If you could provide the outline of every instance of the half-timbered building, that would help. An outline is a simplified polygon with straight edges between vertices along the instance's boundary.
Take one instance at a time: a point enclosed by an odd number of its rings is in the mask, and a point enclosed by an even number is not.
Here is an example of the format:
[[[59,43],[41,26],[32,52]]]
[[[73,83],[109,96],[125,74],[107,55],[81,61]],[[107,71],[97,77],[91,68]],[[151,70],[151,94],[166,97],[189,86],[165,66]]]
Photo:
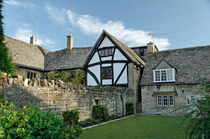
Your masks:
[[[149,114],[166,114],[168,115],[173,111],[178,108],[179,105],[189,103],[195,101],[196,96],[193,91],[189,91],[183,87],[187,86],[195,89],[200,82],[210,82],[210,46],[196,47],[162,51],[158,50],[154,43],[150,42],[145,46],[130,48],[118,40],[113,36],[104,30],[101,34],[93,47],[73,47],[73,36],[67,36],[67,48],[53,52],[45,49],[37,45],[35,36],[31,37],[31,42],[27,43],[5,36],[5,43],[14,62],[15,62],[17,70],[17,74],[21,75],[25,78],[45,78],[44,74],[50,71],[61,70],[72,71],[70,70],[80,69],[84,70],[86,74],[86,86],[124,86],[133,89],[135,96],[135,102],[140,101],[142,102],[142,112]]]

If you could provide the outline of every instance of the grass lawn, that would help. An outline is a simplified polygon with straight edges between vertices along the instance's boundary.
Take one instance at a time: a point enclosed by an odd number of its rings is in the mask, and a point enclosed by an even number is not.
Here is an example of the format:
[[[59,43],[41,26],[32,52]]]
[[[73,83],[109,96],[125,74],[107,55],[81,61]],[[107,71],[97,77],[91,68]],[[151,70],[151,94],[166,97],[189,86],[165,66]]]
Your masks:
[[[185,138],[183,128],[179,127],[180,119],[181,121],[182,117],[178,117],[158,116],[134,116],[132,117],[120,120],[115,122],[84,130],[83,131],[79,139],[180,139]]]

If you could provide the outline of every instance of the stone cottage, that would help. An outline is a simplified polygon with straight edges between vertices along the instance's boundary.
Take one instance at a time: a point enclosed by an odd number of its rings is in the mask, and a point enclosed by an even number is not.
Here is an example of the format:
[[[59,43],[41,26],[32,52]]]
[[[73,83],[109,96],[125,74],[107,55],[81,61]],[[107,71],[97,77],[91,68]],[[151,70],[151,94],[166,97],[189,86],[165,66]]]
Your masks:
[[[154,43],[150,42],[145,46],[130,48],[118,40],[113,36],[107,32],[103,31],[93,47],[73,47],[73,36],[67,36],[67,45],[66,49],[53,52],[36,45],[36,37],[32,36],[30,40],[30,44],[5,36],[5,42],[16,65],[18,75],[21,75],[25,78],[45,78],[45,73],[56,70],[65,70],[73,73],[75,69],[81,69],[85,71],[86,77],[86,86],[121,86],[130,88],[134,91],[135,97],[135,102],[142,102],[142,112],[149,114],[180,114],[178,113],[168,113],[181,105],[195,101],[196,97],[193,91],[185,88],[195,88],[201,82],[210,82],[210,46],[195,47],[172,50],[160,51],[158,49]]]

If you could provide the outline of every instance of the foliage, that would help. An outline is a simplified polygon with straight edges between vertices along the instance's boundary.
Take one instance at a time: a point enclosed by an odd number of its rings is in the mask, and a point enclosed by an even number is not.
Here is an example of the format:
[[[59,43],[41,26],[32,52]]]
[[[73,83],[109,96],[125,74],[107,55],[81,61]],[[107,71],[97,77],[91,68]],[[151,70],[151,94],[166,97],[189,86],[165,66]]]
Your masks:
[[[189,135],[190,138],[195,139],[201,139],[205,138],[206,139],[210,138],[210,84],[208,83],[203,83],[202,86],[202,88],[200,88],[200,94],[201,92],[204,96],[197,100],[197,102],[190,105],[185,108],[185,110],[186,112],[184,121],[181,122],[187,122],[186,134]]]
[[[0,70],[4,72],[6,72],[10,74],[15,74],[15,67],[14,63],[13,63],[11,58],[8,54],[8,50],[3,41],[4,40],[3,25],[2,18],[3,20],[2,11],[3,4],[2,0],[0,0]]]
[[[78,110],[66,110],[68,111],[64,111],[62,115],[63,115],[64,120],[67,125],[78,124],[79,117],[79,113]]]
[[[103,105],[95,105],[93,106],[92,117],[95,119],[97,119],[101,121],[105,121],[109,120],[109,116],[107,107]]]
[[[71,82],[75,84],[80,84],[85,85],[85,74],[83,70],[77,69],[78,70],[67,72],[69,71],[52,71],[47,74],[48,79],[57,81],[61,80],[65,82]]]
[[[76,70],[75,71],[75,75],[74,76],[76,77],[72,78],[72,83],[76,84],[80,84],[85,85],[85,74],[83,70],[78,69]]]
[[[83,127],[91,126],[97,124],[101,123],[101,121],[97,119],[87,119],[84,121],[79,122],[79,125]]]
[[[7,75],[0,71],[0,83],[6,82],[7,78],[8,79]]]
[[[152,116],[146,115],[148,116],[134,116],[120,120],[110,123],[92,128],[86,129],[84,130],[79,138],[82,139],[99,139],[103,138],[110,139],[183,139],[184,133],[183,127],[179,127],[179,123],[182,118],[183,117],[167,116]]]
[[[129,115],[134,114],[134,102],[127,102],[126,105],[126,115]]]
[[[72,124],[71,126],[66,126],[66,125],[63,119],[60,115],[52,113],[50,109],[48,112],[43,112],[39,110],[39,107],[34,107],[30,105],[18,111],[14,111],[14,105],[10,105],[9,106],[7,102],[4,104],[0,104],[0,138],[10,138],[8,139],[15,138],[65,138],[69,138],[71,139],[78,138],[81,132],[81,128],[80,126],[76,124]]]

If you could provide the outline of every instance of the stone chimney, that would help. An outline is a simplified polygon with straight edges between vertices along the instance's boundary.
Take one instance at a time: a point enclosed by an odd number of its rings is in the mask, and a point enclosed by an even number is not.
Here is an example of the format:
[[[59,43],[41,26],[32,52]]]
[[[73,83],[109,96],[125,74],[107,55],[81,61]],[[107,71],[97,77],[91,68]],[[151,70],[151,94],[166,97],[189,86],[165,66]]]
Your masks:
[[[153,42],[149,41],[151,42],[147,43],[147,53],[154,53],[158,51],[157,47],[156,46]]]
[[[36,38],[33,34],[31,38],[30,36],[30,44],[35,45],[36,45],[37,38]]]
[[[74,37],[72,35],[68,35],[70,36],[67,36],[67,49],[72,50],[73,46],[73,41]]]

